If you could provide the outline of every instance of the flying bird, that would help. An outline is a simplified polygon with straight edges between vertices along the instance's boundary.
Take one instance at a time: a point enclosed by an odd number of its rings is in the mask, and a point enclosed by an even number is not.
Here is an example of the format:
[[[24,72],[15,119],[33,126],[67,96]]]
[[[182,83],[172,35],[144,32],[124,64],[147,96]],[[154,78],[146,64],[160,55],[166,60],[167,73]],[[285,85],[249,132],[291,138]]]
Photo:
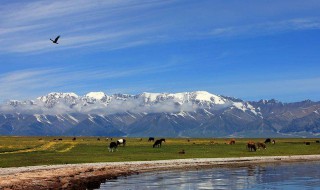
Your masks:
[[[58,36],[53,40],[50,38],[50,39],[53,43],[58,44],[58,40],[60,37],[60,35]]]

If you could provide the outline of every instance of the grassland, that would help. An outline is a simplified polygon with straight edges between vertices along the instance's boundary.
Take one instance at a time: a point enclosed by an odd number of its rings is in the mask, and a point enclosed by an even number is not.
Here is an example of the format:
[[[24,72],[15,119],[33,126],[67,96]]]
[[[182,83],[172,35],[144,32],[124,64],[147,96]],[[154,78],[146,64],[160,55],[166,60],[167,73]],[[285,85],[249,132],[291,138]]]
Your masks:
[[[12,167],[38,165],[67,164],[80,163],[108,162],[129,161],[144,161],[191,158],[212,158],[235,157],[258,156],[275,156],[320,154],[320,143],[314,142],[319,139],[290,139],[286,138],[280,139],[276,139],[276,145],[268,144],[267,149],[254,152],[250,152],[246,149],[246,145],[249,140],[262,143],[265,139],[236,139],[236,143],[232,145],[227,144],[230,139],[223,138],[219,139],[191,139],[189,140],[181,138],[172,138],[166,139],[161,148],[152,148],[152,142],[147,142],[147,138],[127,138],[127,145],[124,147],[119,147],[117,152],[108,152],[107,145],[111,142],[103,138],[99,141],[94,137],[79,137],[73,142],[72,137],[0,137],[0,167]],[[178,154],[180,150],[185,150],[185,154]],[[305,142],[311,142],[310,145],[306,145]],[[63,138],[61,141],[53,139]]]

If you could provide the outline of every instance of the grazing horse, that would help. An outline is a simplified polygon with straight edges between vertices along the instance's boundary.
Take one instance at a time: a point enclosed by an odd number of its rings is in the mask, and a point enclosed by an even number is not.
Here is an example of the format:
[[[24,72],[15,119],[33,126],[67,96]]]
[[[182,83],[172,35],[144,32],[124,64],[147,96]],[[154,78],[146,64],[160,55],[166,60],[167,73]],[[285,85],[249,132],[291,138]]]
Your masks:
[[[153,148],[157,147],[160,148],[163,141],[164,143],[165,141],[165,139],[159,139],[158,141],[157,139],[153,145]]]
[[[124,147],[126,144],[126,140],[124,139],[120,139],[118,140],[117,141],[117,146],[121,145],[121,143]]]
[[[108,150],[109,148],[109,152],[113,152],[114,150],[118,150],[117,149],[118,144],[115,142],[111,142],[109,145]]]
[[[264,143],[271,143],[271,139],[269,138],[267,138]]]
[[[272,144],[275,144],[276,143],[275,140],[272,140]]]
[[[177,153],[179,154],[185,154],[185,151],[183,150],[179,152]]]
[[[155,138],[154,140],[154,137],[149,137],[148,142],[154,142]]]
[[[249,141],[247,145],[247,147],[251,153],[251,151],[256,151],[257,148],[256,147],[255,143],[251,141]]]
[[[266,144],[264,143],[258,142],[257,144],[257,148],[260,149],[261,148],[266,149]]]
[[[235,139],[233,139],[229,141],[231,142],[227,143],[231,145],[235,144]]]
[[[71,140],[75,141],[76,139],[76,137],[72,137],[74,138]]]

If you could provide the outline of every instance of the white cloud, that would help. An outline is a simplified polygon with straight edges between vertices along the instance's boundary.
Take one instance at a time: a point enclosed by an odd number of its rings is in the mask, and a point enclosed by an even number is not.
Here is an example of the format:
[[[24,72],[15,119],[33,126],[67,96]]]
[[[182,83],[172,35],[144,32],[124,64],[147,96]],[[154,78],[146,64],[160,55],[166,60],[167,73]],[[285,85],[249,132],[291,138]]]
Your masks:
[[[274,98],[279,99],[284,102],[302,101],[301,96],[312,99],[319,100],[320,89],[319,88],[320,81],[320,77],[314,77],[312,78],[284,79],[278,80],[256,81],[234,82],[230,82],[230,81],[226,84],[212,84],[212,89],[210,89],[225,95],[230,96],[238,97],[242,97],[242,99],[250,100],[269,99]]]
[[[73,48],[95,47],[100,50],[111,50],[139,46],[152,43],[157,43],[165,41],[186,40],[197,38],[200,36],[205,38],[214,37],[264,35],[291,30],[298,30],[319,29],[319,17],[306,14],[307,10],[316,9],[320,5],[313,2],[314,6],[308,4],[302,5],[296,2],[289,4],[277,3],[269,5],[274,9],[274,13],[270,12],[270,8],[266,8],[263,3],[253,3],[255,8],[248,8],[246,3],[235,3],[235,7],[223,3],[208,1],[201,3],[185,3],[181,1],[166,1],[156,0],[152,1],[114,0],[102,1],[96,0],[64,1],[60,0],[52,1],[32,1],[8,4],[2,5],[0,21],[1,23],[0,37],[2,53],[9,52],[27,53],[32,52],[40,53]],[[60,48],[51,48],[48,39],[58,34],[62,35]],[[290,15],[296,11],[301,12],[301,16],[289,17],[281,17],[281,13]]]
[[[0,100],[13,99],[23,99],[34,98],[35,95],[41,95],[48,92],[65,90],[66,89],[73,89],[80,86],[84,87],[88,87],[95,84],[98,81],[110,79],[123,78],[134,76],[139,76],[154,73],[160,73],[171,69],[172,65],[170,64],[165,64],[161,65],[142,65],[138,67],[132,67],[124,69],[104,68],[79,68],[75,69],[63,68],[53,68],[31,69],[17,71],[5,73],[0,75]]]
[[[105,50],[110,50],[131,47],[149,43],[151,38],[148,39],[149,34],[154,32],[160,27],[155,25],[145,23],[135,14],[138,12],[142,13],[146,10],[166,4],[171,3],[168,1],[143,1],[139,2],[133,1],[101,1],[95,0],[91,1],[83,0],[78,1],[41,1],[7,4],[2,8],[0,20],[2,24],[0,32],[0,41],[3,43],[0,49],[3,53],[7,52],[26,53],[40,53],[59,50],[81,48],[89,46],[96,46],[103,45]],[[55,37],[55,35],[61,35],[61,43],[59,48],[52,48],[49,39]],[[139,24],[134,23],[139,22]]]
[[[244,37],[251,36],[258,36],[274,34],[276,33],[297,30],[298,30],[320,29],[320,20],[316,19],[306,19],[298,18],[296,19],[292,19],[280,21],[268,22],[253,24],[237,26],[230,26],[219,28],[214,28],[210,31],[208,33],[204,34],[205,37],[209,36],[216,37],[233,37],[246,36]]]

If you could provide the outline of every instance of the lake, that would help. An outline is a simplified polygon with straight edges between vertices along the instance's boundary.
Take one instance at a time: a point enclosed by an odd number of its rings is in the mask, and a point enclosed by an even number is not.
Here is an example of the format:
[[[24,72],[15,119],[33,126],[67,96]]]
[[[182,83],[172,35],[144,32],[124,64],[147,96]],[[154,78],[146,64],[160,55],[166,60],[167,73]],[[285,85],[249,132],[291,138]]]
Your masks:
[[[288,189],[292,190],[311,189],[320,189],[320,162],[312,162],[304,163],[300,162],[298,163],[264,164],[241,167],[227,168],[229,167],[189,171],[180,171],[145,173],[131,176],[123,177],[113,180],[109,180],[106,182],[101,184],[100,189],[125,190],[161,189],[183,190],[202,189]]]

